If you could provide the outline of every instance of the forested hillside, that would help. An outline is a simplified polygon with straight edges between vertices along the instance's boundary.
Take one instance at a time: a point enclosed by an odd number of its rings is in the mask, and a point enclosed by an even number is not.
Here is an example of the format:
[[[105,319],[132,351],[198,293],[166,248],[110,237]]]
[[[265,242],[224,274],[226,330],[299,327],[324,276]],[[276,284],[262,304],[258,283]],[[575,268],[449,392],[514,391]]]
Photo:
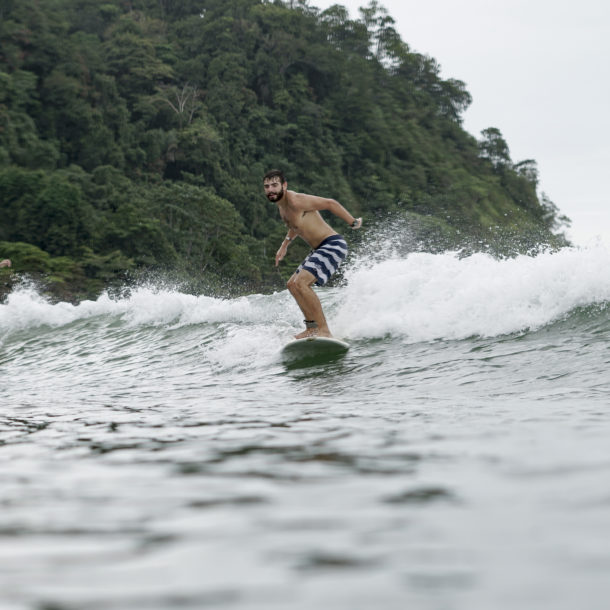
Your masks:
[[[461,128],[461,115],[472,101],[462,81],[442,79],[435,59],[411,52],[395,31],[392,17],[374,1],[353,20],[340,5],[323,12],[308,1],[218,0],[0,0],[0,258],[11,257],[13,269],[0,269],[0,283],[6,292],[21,274],[29,273],[59,297],[75,299],[93,295],[111,283],[137,277],[138,272],[166,274],[197,288],[221,292],[278,288],[305,248],[291,248],[292,259],[278,273],[272,263],[284,233],[276,208],[262,196],[262,176],[269,168],[283,168],[293,189],[336,198],[371,227],[389,222],[409,233],[413,247],[435,250],[447,247],[486,248],[508,254],[544,243],[562,245],[561,224],[566,221],[547,198],[538,196],[535,161],[513,162],[501,133],[490,127],[477,139]]]

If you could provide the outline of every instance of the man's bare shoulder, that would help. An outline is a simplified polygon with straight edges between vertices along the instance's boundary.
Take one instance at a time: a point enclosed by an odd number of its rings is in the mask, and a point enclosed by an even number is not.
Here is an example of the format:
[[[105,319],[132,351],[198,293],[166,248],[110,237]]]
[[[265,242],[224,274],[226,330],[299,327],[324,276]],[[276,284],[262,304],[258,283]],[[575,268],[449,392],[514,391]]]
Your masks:
[[[287,191],[290,203],[296,207],[305,211],[318,210],[322,210],[327,209],[329,205],[333,200],[315,195],[291,191]]]

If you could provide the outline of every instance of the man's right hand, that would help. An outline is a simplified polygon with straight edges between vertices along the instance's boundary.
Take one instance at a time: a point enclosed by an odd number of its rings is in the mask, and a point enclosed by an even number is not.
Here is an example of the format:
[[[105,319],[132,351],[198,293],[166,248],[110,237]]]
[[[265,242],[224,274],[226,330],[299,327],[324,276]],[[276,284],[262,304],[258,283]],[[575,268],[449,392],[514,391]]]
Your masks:
[[[285,240],[280,247],[276,254],[275,260],[275,264],[276,268],[278,266],[280,261],[284,258],[287,252],[287,243]]]

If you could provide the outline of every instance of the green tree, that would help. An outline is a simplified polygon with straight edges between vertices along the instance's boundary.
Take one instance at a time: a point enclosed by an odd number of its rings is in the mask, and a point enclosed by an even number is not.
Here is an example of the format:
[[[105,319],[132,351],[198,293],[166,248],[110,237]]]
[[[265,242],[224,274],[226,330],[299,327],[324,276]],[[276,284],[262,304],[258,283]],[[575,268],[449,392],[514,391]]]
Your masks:
[[[479,143],[481,154],[482,157],[490,161],[492,165],[496,170],[510,165],[511,161],[509,152],[509,148],[499,129],[494,127],[490,127],[481,131],[482,138]]]
[[[166,228],[171,242],[185,264],[187,269],[201,273],[210,271],[217,275],[224,275],[251,280],[260,275],[250,261],[247,250],[242,246],[249,241],[244,238],[244,228],[239,215],[231,203],[217,196],[207,189],[188,184],[175,183],[164,185],[158,189],[156,199],[161,219]]]
[[[80,189],[58,174],[45,174],[41,172],[31,172],[14,168],[9,168],[0,172],[0,195],[4,216],[8,220],[3,236],[6,240],[27,242],[37,246],[53,255],[72,255],[78,252],[79,244],[86,244],[90,238],[91,218],[92,209],[83,199]]]

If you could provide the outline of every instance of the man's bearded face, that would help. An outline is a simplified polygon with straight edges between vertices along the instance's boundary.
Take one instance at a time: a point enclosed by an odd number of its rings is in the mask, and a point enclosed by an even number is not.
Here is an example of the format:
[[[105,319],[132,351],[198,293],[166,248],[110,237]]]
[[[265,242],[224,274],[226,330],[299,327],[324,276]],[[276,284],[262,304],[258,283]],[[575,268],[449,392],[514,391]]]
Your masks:
[[[277,202],[279,200],[284,196],[284,192],[283,185],[278,178],[274,178],[269,181],[264,182],[265,193],[268,199],[273,202]]]

